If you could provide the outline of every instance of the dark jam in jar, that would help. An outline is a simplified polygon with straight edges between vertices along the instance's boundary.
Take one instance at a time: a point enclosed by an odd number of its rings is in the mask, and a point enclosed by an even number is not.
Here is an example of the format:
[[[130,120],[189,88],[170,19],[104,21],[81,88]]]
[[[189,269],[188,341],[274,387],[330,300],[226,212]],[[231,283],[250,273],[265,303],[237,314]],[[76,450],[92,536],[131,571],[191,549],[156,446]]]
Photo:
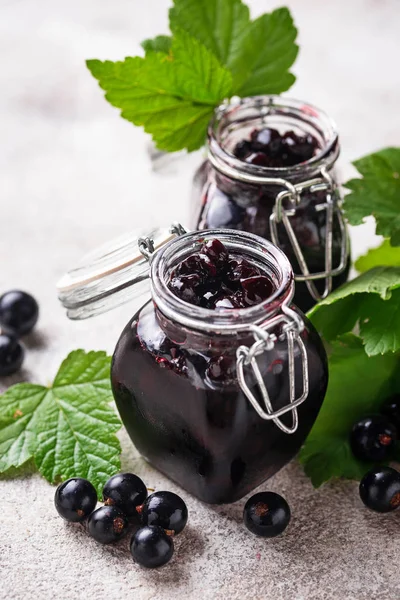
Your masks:
[[[209,158],[199,169],[194,179],[192,220],[191,225],[195,229],[225,228],[251,232],[276,243],[288,257],[297,277],[295,303],[303,312],[307,311],[325,294],[347,281],[350,263],[347,238],[339,206],[339,197],[333,168],[340,151],[338,137],[330,118],[315,107],[296,101],[273,96],[241,99],[240,104],[224,106],[218,110],[209,129],[208,146]],[[283,208],[288,211],[289,220],[311,276],[316,276],[314,293],[304,281],[304,270],[299,262],[284,223],[278,221],[277,228],[278,239],[274,239],[271,227],[271,216],[275,211],[278,194],[288,189],[287,185],[299,187],[299,201],[295,204],[287,197],[283,202]],[[328,279],[320,275],[327,271],[326,248],[331,238],[331,266],[327,269],[335,274]],[[334,213],[330,223],[325,207],[329,196],[334,202]],[[312,181],[327,182],[329,193],[320,186],[312,187]]]
[[[273,284],[270,278],[266,276],[260,268],[242,257],[230,254],[220,240],[212,239],[204,243],[198,252],[190,255],[176,266],[171,274],[168,284],[169,290],[175,295],[188,303],[210,309],[223,309],[246,308],[267,300],[273,291]]]
[[[238,142],[234,148],[233,153],[237,158],[251,164],[272,168],[282,168],[294,166],[309,160],[316,155],[320,147],[316,138],[309,134],[301,136],[290,130],[281,135],[278,130],[271,128],[253,129],[248,140],[242,140]]]
[[[218,230],[184,235],[157,251],[151,263],[152,300],[134,315],[123,331],[115,350],[112,366],[112,386],[117,406],[125,426],[139,452],[153,465],[189,492],[208,503],[228,503],[238,500],[275,473],[296,455],[312,427],[324,398],[327,384],[327,362],[323,344],[310,322],[290,303],[293,292],[293,275],[288,261],[281,251],[268,242],[251,234]],[[276,321],[285,311],[301,323],[294,346],[295,398],[302,395],[304,367],[299,344],[306,350],[308,395],[297,408],[298,426],[292,434],[285,433],[273,420],[261,418],[244,393],[238,378],[238,347],[251,348],[255,342],[253,328],[271,333],[275,340],[271,347],[257,355],[257,364],[274,410],[289,409],[279,419],[289,428],[295,419],[290,407],[289,352],[283,323]],[[247,386],[262,405],[259,389],[250,368],[244,367]]]

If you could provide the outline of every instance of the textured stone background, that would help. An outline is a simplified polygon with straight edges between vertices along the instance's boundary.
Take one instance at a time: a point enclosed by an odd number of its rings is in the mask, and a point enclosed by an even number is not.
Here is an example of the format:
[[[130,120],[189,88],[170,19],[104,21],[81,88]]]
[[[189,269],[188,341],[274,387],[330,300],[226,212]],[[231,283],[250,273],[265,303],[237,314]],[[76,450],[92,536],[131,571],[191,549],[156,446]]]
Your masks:
[[[0,0],[0,53],[1,75],[0,112],[0,204],[0,291],[19,286],[31,291],[39,300],[42,312],[37,334],[26,342],[29,348],[24,371],[16,378],[0,381],[0,391],[19,379],[47,383],[68,351],[78,347],[112,350],[118,334],[136,307],[128,306],[92,321],[69,323],[56,299],[55,282],[84,252],[140,224],[167,223],[175,219],[186,220],[191,176],[200,156],[193,155],[165,165],[162,173],[152,173],[145,135],[118,117],[117,111],[108,106],[83,64],[86,57],[117,59],[139,52],[139,40],[166,30],[166,0],[71,0],[62,3],[51,0]],[[315,492],[297,464],[291,464],[268,483],[268,487],[286,495],[294,517],[285,536],[268,542],[249,535],[240,522],[243,503],[218,508],[206,507],[182,492],[190,511],[190,526],[177,540],[175,560],[158,572],[146,572],[131,563],[126,542],[111,548],[97,546],[81,529],[66,525],[54,515],[52,486],[31,473],[0,482],[0,596],[5,598],[134,599],[293,599],[300,600],[400,598],[398,559],[399,514],[381,518],[362,509],[354,483],[335,483]],[[400,71],[398,67],[400,18],[399,0],[338,0],[328,3],[315,0],[288,1],[301,33],[302,51],[295,69],[300,80],[290,93],[324,107],[336,120],[342,135],[343,150],[341,161],[343,178],[350,173],[350,160],[389,144],[400,144]],[[141,472],[149,486],[180,491],[140,459],[123,433],[123,468]],[[375,242],[368,224],[352,235],[356,254]],[[251,3],[254,14],[274,8],[278,3],[256,0]]]

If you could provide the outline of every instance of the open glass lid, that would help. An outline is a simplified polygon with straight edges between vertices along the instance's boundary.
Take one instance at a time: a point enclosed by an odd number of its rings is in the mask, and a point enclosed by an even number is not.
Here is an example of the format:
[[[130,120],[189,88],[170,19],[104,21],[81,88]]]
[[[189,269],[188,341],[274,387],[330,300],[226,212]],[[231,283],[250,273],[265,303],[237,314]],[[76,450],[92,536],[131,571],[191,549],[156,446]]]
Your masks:
[[[67,310],[67,317],[75,320],[88,318],[103,313],[132,300],[145,296],[150,297],[150,262],[151,254],[179,235],[185,233],[184,227],[177,224],[167,228],[157,228],[151,231],[136,230],[105,245],[85,256],[77,266],[64,275],[57,285],[58,295],[60,301]]]

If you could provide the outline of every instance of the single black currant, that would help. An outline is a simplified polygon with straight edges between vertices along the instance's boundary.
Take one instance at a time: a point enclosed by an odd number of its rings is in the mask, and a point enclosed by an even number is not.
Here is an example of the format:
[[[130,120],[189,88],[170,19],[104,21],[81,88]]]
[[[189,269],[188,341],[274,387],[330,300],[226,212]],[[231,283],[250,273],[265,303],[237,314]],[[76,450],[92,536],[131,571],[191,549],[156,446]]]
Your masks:
[[[393,423],[396,427],[398,432],[400,432],[400,394],[396,394],[388,398],[383,404],[381,408],[381,413],[387,417],[391,423]]]
[[[260,492],[251,497],[245,504],[243,515],[245,526],[253,533],[259,536],[272,538],[280,534],[286,529],[291,517],[290,509],[285,499],[281,496],[272,492]]]
[[[202,248],[202,252],[220,269],[224,267],[228,258],[228,251],[224,245],[219,240],[214,238],[204,243]]]
[[[186,504],[177,494],[166,491],[162,491],[153,493],[148,497],[143,506],[139,508],[143,524],[157,526],[163,529],[172,531],[176,534],[180,533],[184,528],[187,522],[188,516],[188,512]]]
[[[355,423],[350,435],[350,445],[354,456],[360,460],[369,461],[383,461],[389,457],[397,438],[397,431],[395,426],[391,423],[387,417],[378,415],[365,418]]]
[[[28,293],[18,290],[14,290],[5,293],[0,298],[0,326],[3,332],[11,334],[19,337],[28,334],[36,324],[39,316],[39,309],[36,300]]]
[[[242,140],[235,146],[234,151],[234,155],[238,158],[244,160],[248,155],[252,153],[253,150],[251,142],[246,140]]]
[[[115,505],[129,518],[137,516],[136,507],[143,504],[147,497],[147,488],[141,479],[137,476],[131,473],[123,473],[115,475],[108,480],[103,489],[103,498],[106,505]]]
[[[97,494],[93,485],[85,479],[81,478],[71,478],[59,485],[56,491],[54,500],[56,509],[61,517],[70,522],[80,522],[87,518],[94,510],[97,502]]]
[[[160,527],[150,525],[138,529],[132,537],[130,548],[133,559],[139,564],[147,568],[155,568],[165,565],[172,558],[174,551],[174,543],[172,537],[168,534]]]
[[[10,375],[18,371],[23,363],[24,355],[24,349],[17,339],[7,334],[0,334],[0,377]]]
[[[90,535],[98,542],[102,544],[107,544],[115,542],[122,538],[128,532],[129,523],[125,514],[118,508],[114,506],[103,506],[91,513],[88,521],[88,530]]]
[[[400,475],[395,469],[388,467],[379,467],[372,469],[366,473],[360,483],[359,490],[361,501],[369,508],[377,512],[384,513],[392,511],[400,506]]]

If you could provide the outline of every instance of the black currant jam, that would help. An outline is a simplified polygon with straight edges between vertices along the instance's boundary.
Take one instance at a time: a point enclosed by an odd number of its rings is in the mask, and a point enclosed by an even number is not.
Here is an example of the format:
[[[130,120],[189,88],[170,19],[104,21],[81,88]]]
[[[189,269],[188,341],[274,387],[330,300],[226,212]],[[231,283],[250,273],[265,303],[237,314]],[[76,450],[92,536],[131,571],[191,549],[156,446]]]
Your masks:
[[[293,293],[293,275],[289,262],[281,251],[268,242],[251,234],[220,230],[187,234],[174,240],[156,252],[151,263],[152,300],[136,313],[124,329],[115,349],[112,365],[112,386],[117,406],[130,437],[141,454],[154,466],[195,496],[208,503],[227,503],[236,501],[270,477],[292,459],[301,447],[317,416],[325,395],[328,379],[326,353],[317,332],[300,311],[290,304]],[[254,331],[269,332],[273,341],[257,355],[256,361],[274,411],[283,410],[279,424],[290,428],[296,421],[291,406],[289,349],[287,327],[297,327],[294,339],[293,368],[295,395],[299,399],[304,389],[304,358],[301,346],[306,354],[307,396],[297,409],[298,426],[288,435],[274,419],[261,417],[244,393],[238,370],[238,348],[252,348],[256,340]],[[246,385],[260,405],[264,406],[254,373],[249,366],[244,366]],[[291,318],[280,320],[284,314]]]
[[[169,277],[168,289],[175,295],[188,303],[210,309],[222,309],[245,308],[258,304],[268,299],[272,293],[274,288],[271,279],[259,268],[241,256],[230,254],[220,240],[212,239],[203,243],[198,252],[190,255],[176,266]]]
[[[300,102],[274,97],[243,98],[240,103],[219,109],[209,129],[209,159],[199,168],[194,181],[192,227],[200,230],[212,228],[227,228],[251,232],[277,243],[288,257],[297,276],[295,302],[304,312],[310,309],[320,297],[347,281],[350,262],[347,250],[347,235],[342,224],[334,173],[332,169],[340,151],[338,137],[331,120],[320,110]],[[277,228],[278,239],[274,239],[271,227],[271,216],[275,210],[278,194],[293,188],[289,186],[301,186],[296,204],[287,197],[283,200],[283,209],[287,210],[291,226],[305,260],[310,276],[314,277],[315,293],[304,281],[304,270],[299,262],[285,224],[278,221]],[[310,183],[318,181],[329,183],[329,195],[336,201],[332,221],[328,221],[326,207],[328,192]],[[322,275],[327,271],[326,249],[331,238],[331,264],[329,270],[335,274],[329,281]]]

